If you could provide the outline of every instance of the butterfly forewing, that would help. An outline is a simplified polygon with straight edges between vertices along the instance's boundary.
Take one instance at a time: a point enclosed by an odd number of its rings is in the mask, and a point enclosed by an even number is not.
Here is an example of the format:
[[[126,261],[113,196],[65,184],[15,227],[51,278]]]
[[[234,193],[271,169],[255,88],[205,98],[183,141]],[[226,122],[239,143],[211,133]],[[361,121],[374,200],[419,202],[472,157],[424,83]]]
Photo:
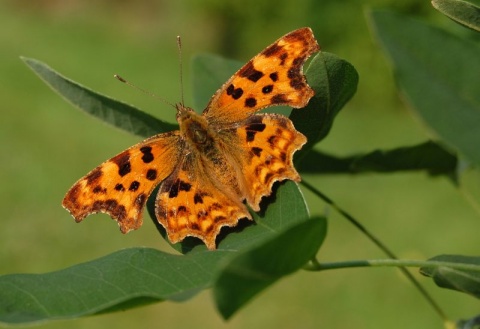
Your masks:
[[[252,114],[266,107],[276,105],[286,105],[298,108],[305,106],[314,93],[307,83],[302,71],[303,64],[311,54],[319,50],[319,47],[310,28],[302,28],[287,34],[265,49],[246,64],[220,88],[212,98],[206,108],[204,114],[213,126],[220,128],[231,123],[242,121]]]
[[[63,206],[71,213],[78,223],[91,213],[103,212],[108,214],[117,221],[123,233],[136,229],[142,225],[142,213],[147,199],[154,187],[167,177],[173,170],[181,155],[183,143],[178,131],[155,136],[132,147],[103,163],[77,182],[73,186],[67,193],[63,201]]]

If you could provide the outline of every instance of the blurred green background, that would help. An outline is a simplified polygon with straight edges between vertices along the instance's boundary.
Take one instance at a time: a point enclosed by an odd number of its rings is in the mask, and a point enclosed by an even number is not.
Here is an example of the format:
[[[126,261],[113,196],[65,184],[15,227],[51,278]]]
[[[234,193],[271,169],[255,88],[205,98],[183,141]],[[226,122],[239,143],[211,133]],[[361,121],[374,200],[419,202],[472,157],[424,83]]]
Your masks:
[[[77,111],[46,87],[19,59],[20,55],[42,60],[63,74],[95,90],[134,105],[156,116],[173,121],[174,113],[171,108],[116,81],[111,77],[116,73],[172,102],[180,101],[176,35],[182,35],[186,105],[191,104],[188,59],[197,52],[210,52],[246,61],[280,36],[298,27],[311,26],[323,50],[334,53],[352,63],[360,74],[358,93],[337,118],[331,133],[317,148],[340,156],[419,143],[429,138],[419,121],[412,116],[396,91],[388,63],[370,35],[364,10],[367,6],[388,7],[416,16],[461,34],[463,30],[431,8],[429,1],[406,0],[399,3],[393,0],[349,1],[324,0],[272,1],[247,0],[232,2],[220,0],[196,1],[136,1],[114,0],[93,2],[76,0],[0,1],[0,101],[0,143],[2,155],[0,166],[0,206],[3,212],[0,234],[0,274],[48,272],[93,259],[129,246],[147,246],[169,250],[147,216],[141,229],[126,235],[120,234],[117,225],[105,215],[95,215],[78,225],[60,205],[64,194],[75,181],[103,161],[139,141],[136,137],[114,129]],[[262,294],[227,323],[218,317],[209,290],[184,303],[163,302],[131,311],[45,324],[44,328],[132,328],[166,327],[171,328],[351,328],[441,328],[441,321],[419,294],[394,268],[362,268],[320,273],[298,272]],[[422,173],[400,173],[395,175],[329,176],[304,176],[386,242],[403,259],[423,259],[445,253],[477,255],[479,217],[455,188],[444,178],[431,178]],[[380,258],[384,257],[369,241],[337,214],[329,209],[329,235],[318,257],[323,261]],[[415,274],[452,319],[469,317],[479,312],[478,302],[470,297],[436,288],[430,280],[417,275],[414,268]],[[305,191],[312,214],[325,213],[326,205]]]

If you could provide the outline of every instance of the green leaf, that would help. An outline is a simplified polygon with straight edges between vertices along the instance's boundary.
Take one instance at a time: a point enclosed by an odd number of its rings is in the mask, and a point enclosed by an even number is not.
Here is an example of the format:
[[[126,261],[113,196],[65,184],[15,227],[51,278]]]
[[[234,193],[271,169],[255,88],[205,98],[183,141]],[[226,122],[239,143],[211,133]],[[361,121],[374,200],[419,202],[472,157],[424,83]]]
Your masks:
[[[219,311],[225,319],[229,318],[257,294],[281,278],[296,271],[304,266],[308,261],[312,259],[322,244],[326,233],[326,218],[315,218],[307,221],[298,223],[281,231],[269,239],[251,248],[237,254],[226,262],[217,279],[213,288],[214,297]]]
[[[425,123],[429,127],[451,148],[459,152],[472,162],[480,165],[480,85],[479,81],[480,63],[480,47],[437,28],[403,15],[383,10],[376,10],[369,13],[377,37],[385,51],[391,58],[399,87],[405,95],[408,101]]]
[[[199,111],[205,108],[210,99],[214,94],[241,66],[241,62],[235,60],[227,59],[216,55],[208,54],[200,54],[193,57],[191,62],[193,87],[193,96],[194,108]]]
[[[173,255],[149,248],[133,248],[119,251],[99,259],[54,272],[43,274],[16,274],[0,276],[0,323],[11,324],[22,324],[43,322],[56,319],[64,319],[128,309],[133,307],[163,300],[184,300],[211,285],[218,262],[231,253],[226,251],[198,252],[187,256]]]
[[[426,170],[432,175],[446,175],[450,177],[455,177],[457,166],[457,158],[451,154],[441,146],[431,141],[428,141],[417,145],[397,148],[390,150],[376,150],[369,153],[340,158],[314,150],[307,154],[303,160],[297,168],[303,173],[349,173],[354,174],[372,172],[389,172]]]
[[[313,146],[327,135],[333,123],[334,118],[348,101],[352,98],[356,91],[358,83],[358,74],[351,64],[330,53],[320,52],[312,60],[306,72],[308,83],[314,90],[315,94],[306,107],[302,109],[296,109],[291,112],[290,117],[296,128],[306,136],[308,140],[307,144],[296,155],[297,160],[305,155]]]
[[[480,257],[476,257],[457,255],[441,255],[429,259],[429,261],[446,262],[468,265],[473,265],[477,270],[460,269],[449,266],[443,266],[421,267],[420,272],[424,275],[433,278],[434,282],[440,287],[455,290],[466,293],[480,299]]]
[[[433,7],[451,19],[466,27],[480,32],[480,7],[468,2],[460,0],[433,0],[432,3]]]
[[[217,237],[217,246],[218,250],[241,250],[259,242],[268,239],[274,234],[286,227],[296,223],[302,222],[308,219],[308,210],[301,192],[297,184],[291,181],[286,181],[279,184],[275,184],[271,196],[264,198],[261,203],[261,210],[258,214],[252,211],[253,221],[241,220],[236,227],[228,228],[223,228],[219,237]],[[185,240],[172,246],[178,251],[184,253],[188,253],[194,250],[206,250],[205,246],[199,239],[193,238],[186,238]],[[151,217],[162,236],[168,241],[165,230],[158,222],[155,218],[154,198],[150,198],[147,208]]]
[[[73,266],[60,271],[43,274],[17,274],[0,276],[0,322],[12,324],[40,322],[50,320],[71,318],[126,309],[164,300],[184,300],[209,287],[217,273],[217,264],[234,255],[235,251],[244,249],[249,246],[257,245],[269,240],[287,227],[307,221],[308,213],[297,185],[292,182],[286,182],[262,205],[262,209],[270,203],[263,213],[255,214],[255,222],[247,226],[233,229],[224,237],[216,251],[206,251],[204,245],[196,246],[195,251],[183,256],[170,254],[147,248],[133,248],[120,251],[93,261]],[[301,240],[313,239],[312,244],[323,239],[322,234],[307,233]],[[297,248],[303,244],[293,240],[284,242],[283,248]]]
[[[173,130],[178,129],[177,125],[165,122],[158,119],[131,106],[95,92],[61,75],[45,64],[37,60],[29,58],[22,57],[23,61],[48,85],[56,92],[73,105],[83,111],[109,124],[126,131],[142,137],[149,137],[161,133]]]

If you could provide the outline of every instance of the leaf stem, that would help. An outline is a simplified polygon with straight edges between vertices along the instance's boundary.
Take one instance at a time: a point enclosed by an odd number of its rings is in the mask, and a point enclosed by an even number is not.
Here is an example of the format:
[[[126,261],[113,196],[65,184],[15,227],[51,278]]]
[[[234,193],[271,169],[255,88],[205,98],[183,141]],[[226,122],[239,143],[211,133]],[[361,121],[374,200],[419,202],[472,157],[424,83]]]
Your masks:
[[[301,184],[332,207],[358,229],[392,260],[396,260],[400,262],[394,253],[381,241],[363,225],[351,215],[340,207],[331,199],[321,192],[314,186],[304,180],[302,180]],[[398,264],[394,266],[399,266],[399,269],[414,286],[432,307],[444,322],[448,322],[449,321],[445,313],[437,303],[408,270],[407,268]],[[315,259],[309,264],[317,264],[323,266],[324,268],[325,264],[321,264]],[[358,263],[356,267],[361,266],[371,266],[363,260],[363,264]]]

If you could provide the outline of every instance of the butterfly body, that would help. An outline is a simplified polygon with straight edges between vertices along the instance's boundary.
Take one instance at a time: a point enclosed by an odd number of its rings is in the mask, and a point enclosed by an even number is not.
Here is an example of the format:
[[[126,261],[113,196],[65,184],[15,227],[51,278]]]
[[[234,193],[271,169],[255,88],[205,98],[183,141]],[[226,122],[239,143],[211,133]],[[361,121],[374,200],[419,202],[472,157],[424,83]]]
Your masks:
[[[204,155],[206,157],[214,157],[214,154],[217,153],[215,142],[217,139],[217,134],[210,126],[204,116],[198,114],[192,109],[177,103],[177,118],[182,136],[185,140],[191,153],[192,152],[196,152],[200,155]]]
[[[305,106],[314,93],[308,85],[302,72],[302,66],[306,59],[319,48],[310,28],[303,28],[285,35],[250,61],[228,80],[214,95],[201,115],[182,104],[176,105],[179,130],[154,136],[128,149],[97,167],[73,185],[64,198],[63,205],[78,221],[95,212],[105,212],[117,221],[123,233],[136,229],[142,224],[142,212],[147,198],[158,184],[159,188],[155,203],[155,212],[157,219],[165,228],[170,241],[175,244],[189,235],[199,238],[211,249],[216,249],[215,239],[223,226],[235,226],[241,218],[253,219],[246,205],[259,212],[261,198],[270,194],[274,182],[287,179],[299,181],[300,177],[293,165],[293,154],[306,143],[306,138],[294,128],[293,124],[287,117],[277,114],[254,114],[261,109],[273,105]]]

